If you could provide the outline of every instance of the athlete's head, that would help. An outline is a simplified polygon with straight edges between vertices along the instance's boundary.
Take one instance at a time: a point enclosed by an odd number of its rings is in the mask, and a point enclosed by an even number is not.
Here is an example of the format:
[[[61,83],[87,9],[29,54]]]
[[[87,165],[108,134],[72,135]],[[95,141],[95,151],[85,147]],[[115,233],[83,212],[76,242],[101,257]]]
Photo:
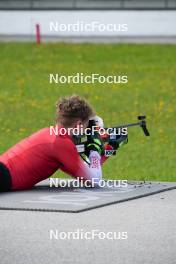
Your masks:
[[[66,128],[73,128],[77,127],[81,125],[85,128],[88,126],[89,119],[93,117],[95,114],[93,109],[88,103],[85,99],[82,98],[77,95],[72,95],[72,96],[60,98],[56,104],[56,121],[57,123],[62,125]]]

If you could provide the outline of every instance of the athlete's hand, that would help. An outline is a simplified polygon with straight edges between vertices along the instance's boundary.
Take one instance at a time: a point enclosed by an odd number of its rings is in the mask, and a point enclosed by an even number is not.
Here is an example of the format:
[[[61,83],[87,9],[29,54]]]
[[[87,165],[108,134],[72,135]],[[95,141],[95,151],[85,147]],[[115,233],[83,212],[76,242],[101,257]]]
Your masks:
[[[89,156],[91,151],[96,151],[101,155],[103,154],[104,148],[102,143],[100,139],[98,138],[93,138],[92,137],[91,142],[88,142],[85,148],[85,152],[86,156],[90,157]]]
[[[118,138],[114,141],[109,142],[109,145],[113,147],[114,150],[116,150],[120,147],[128,143],[128,135],[119,135],[121,136],[117,137]]]
[[[85,147],[85,154],[89,157],[91,151],[97,151],[101,156],[104,152],[104,146],[99,134],[99,132],[98,131],[93,134],[87,137],[88,141]],[[102,128],[104,126],[103,121],[103,119],[98,116],[95,116],[89,120],[89,127],[92,128],[94,126],[98,126],[96,127]]]

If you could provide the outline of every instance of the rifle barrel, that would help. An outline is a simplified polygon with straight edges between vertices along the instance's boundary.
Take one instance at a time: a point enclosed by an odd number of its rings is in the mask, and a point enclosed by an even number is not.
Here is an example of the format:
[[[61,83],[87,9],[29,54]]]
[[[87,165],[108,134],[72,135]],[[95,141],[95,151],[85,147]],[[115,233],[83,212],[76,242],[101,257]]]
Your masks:
[[[123,128],[135,126],[141,126],[142,124],[142,122],[135,122],[137,123],[133,123],[121,125],[113,127],[111,128]],[[104,128],[107,129],[109,128]]]

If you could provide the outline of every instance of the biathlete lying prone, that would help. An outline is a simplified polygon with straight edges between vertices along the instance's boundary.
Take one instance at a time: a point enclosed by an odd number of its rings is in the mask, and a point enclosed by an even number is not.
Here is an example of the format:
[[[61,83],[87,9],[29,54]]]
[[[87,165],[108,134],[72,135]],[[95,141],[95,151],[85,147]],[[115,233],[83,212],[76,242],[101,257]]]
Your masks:
[[[74,143],[73,137],[74,135],[66,133],[65,135],[59,133],[56,136],[53,132],[51,136],[50,128],[44,128],[19,142],[0,156],[0,191],[9,191],[29,189],[39,182],[50,177],[52,175],[59,169],[74,177],[92,181],[94,178],[98,181],[102,179],[102,171],[101,167],[103,163],[107,158],[103,155],[102,149],[105,147],[100,139],[93,137],[86,148],[86,154],[90,161],[88,165],[80,156]],[[90,119],[94,119],[95,114],[91,106],[83,99],[76,95],[62,98],[56,103],[56,125],[60,128],[66,128],[66,132],[68,128],[78,128],[82,127],[86,130]],[[107,149],[112,149],[114,146],[105,145]],[[116,149],[119,146],[115,146]]]

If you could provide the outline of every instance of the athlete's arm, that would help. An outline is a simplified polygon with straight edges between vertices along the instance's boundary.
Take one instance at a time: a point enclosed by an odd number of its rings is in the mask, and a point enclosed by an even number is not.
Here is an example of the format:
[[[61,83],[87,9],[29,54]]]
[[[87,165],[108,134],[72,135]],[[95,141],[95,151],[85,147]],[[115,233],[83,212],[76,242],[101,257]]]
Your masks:
[[[101,179],[102,179],[101,158],[101,157],[97,151],[91,151],[89,157],[90,161],[90,165],[86,164],[80,157],[74,144],[70,139],[66,138],[62,138],[55,143],[53,145],[53,153],[55,158],[61,165],[61,170],[72,176],[76,178],[81,178],[85,180],[94,180],[95,183]]]

